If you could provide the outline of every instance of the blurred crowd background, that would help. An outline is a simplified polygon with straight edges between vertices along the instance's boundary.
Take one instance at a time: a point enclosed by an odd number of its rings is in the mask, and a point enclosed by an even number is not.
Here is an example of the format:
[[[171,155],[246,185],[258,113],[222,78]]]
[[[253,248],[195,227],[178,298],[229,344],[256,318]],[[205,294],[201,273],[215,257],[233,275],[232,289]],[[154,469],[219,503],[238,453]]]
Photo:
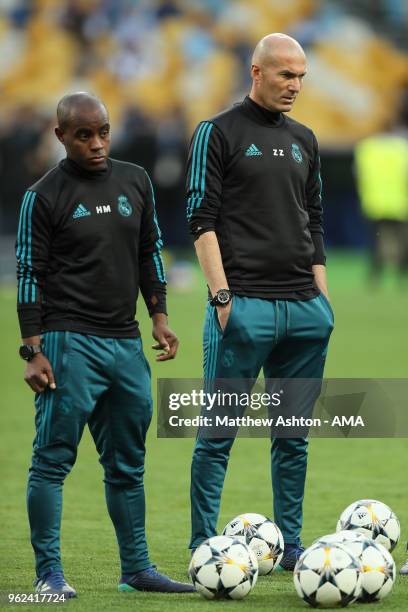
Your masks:
[[[56,102],[67,92],[86,90],[101,96],[110,110],[113,138],[112,157],[142,164],[151,174],[155,185],[159,218],[168,248],[179,254],[190,249],[184,210],[184,165],[191,133],[198,121],[210,117],[246,95],[250,86],[250,58],[254,45],[264,35],[277,30],[295,36],[304,47],[308,57],[308,74],[291,116],[313,128],[320,142],[324,188],[326,242],[332,248],[373,249],[380,221],[387,220],[387,213],[378,209],[393,202],[371,206],[369,189],[363,186],[377,178],[381,189],[399,200],[398,213],[390,213],[391,226],[382,228],[403,250],[408,241],[408,153],[407,149],[408,117],[408,0],[0,0],[0,276],[14,275],[14,262],[10,249],[16,231],[20,201],[25,189],[65,155],[53,134]],[[375,134],[393,144],[388,148],[395,156],[382,164],[387,147],[377,146],[377,153],[356,165],[356,145]],[[397,146],[399,179],[395,179],[389,171],[394,166]],[[389,170],[386,178],[380,176],[383,166]],[[394,233],[394,220],[401,227]]]

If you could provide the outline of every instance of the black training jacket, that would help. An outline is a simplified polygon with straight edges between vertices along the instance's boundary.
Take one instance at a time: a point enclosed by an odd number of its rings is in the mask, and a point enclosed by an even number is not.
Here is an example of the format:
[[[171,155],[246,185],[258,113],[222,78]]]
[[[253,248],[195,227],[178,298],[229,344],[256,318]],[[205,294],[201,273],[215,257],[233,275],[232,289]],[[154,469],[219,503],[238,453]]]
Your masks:
[[[108,337],[135,337],[139,335],[138,324],[135,320],[136,302],[140,288],[150,314],[166,311],[166,281],[160,253],[162,242],[156,215],[153,189],[149,177],[143,168],[132,164],[109,159],[107,169],[96,173],[87,172],[67,158],[50,171],[27,191],[22,202],[16,245],[18,285],[18,312],[22,337],[31,337],[49,330],[73,331]]]
[[[197,238],[206,231],[215,231],[219,242],[224,267],[230,289],[237,294],[270,299],[307,299],[318,294],[312,271],[312,264],[325,264],[323,240],[320,164],[317,141],[312,131],[284,114],[270,112],[246,97],[243,102],[198,125],[191,142],[187,171],[187,215],[192,235]]]

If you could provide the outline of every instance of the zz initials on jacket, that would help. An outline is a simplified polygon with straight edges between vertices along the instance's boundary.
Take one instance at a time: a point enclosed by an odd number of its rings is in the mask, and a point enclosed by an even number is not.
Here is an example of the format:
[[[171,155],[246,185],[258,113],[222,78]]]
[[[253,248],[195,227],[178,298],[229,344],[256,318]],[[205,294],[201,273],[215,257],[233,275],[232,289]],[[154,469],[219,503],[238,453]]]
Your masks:
[[[273,155],[276,156],[284,157],[284,153],[283,149],[275,149],[274,147],[273,151]]]

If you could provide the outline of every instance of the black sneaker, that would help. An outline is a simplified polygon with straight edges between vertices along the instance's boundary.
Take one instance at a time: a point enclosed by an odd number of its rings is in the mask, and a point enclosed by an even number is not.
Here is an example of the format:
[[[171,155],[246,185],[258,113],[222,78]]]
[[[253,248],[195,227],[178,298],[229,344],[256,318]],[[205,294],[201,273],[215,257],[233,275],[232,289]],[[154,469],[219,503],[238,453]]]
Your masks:
[[[288,571],[293,571],[295,567],[297,561],[305,549],[301,544],[285,544],[283,556],[277,569]]]
[[[173,581],[168,577],[158,572],[153,566],[149,568],[138,572],[132,575],[125,575],[121,577],[118,587],[118,591],[123,592],[143,591],[169,593],[195,593],[196,591],[194,587],[190,584]]]

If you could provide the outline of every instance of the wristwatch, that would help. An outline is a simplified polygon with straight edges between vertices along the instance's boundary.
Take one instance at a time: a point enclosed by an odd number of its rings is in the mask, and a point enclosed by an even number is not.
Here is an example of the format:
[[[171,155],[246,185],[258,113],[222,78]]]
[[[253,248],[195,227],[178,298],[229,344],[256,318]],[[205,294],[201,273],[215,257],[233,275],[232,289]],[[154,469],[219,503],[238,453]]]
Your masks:
[[[19,354],[22,359],[29,362],[33,359],[35,355],[42,352],[42,346],[40,345],[30,345],[24,344],[26,345],[21,345],[19,349]]]
[[[231,301],[233,293],[228,289],[219,289],[213,297],[210,303],[213,306],[225,306]]]

